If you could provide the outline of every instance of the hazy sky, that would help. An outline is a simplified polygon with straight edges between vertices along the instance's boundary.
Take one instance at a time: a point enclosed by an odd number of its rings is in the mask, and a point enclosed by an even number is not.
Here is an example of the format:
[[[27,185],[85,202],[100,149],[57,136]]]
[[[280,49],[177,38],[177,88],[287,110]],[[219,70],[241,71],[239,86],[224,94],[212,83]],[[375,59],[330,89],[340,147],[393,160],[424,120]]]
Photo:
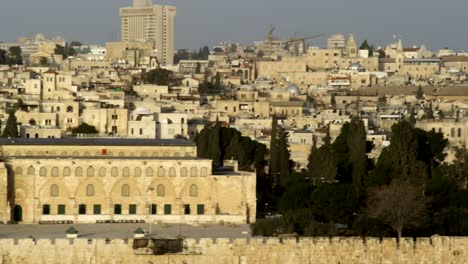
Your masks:
[[[393,34],[402,36],[405,46],[417,44],[426,44],[429,48],[436,49],[447,46],[459,50],[468,50],[467,0],[286,0],[167,0],[156,2],[171,4],[177,6],[176,27],[176,48],[186,48],[195,49],[206,44],[211,46],[223,41],[229,40],[247,43],[264,38],[270,23],[277,27],[276,35],[283,37],[293,36],[295,31],[303,35],[322,33],[329,35],[336,32],[355,33],[358,44],[364,39],[377,46],[391,42]],[[63,35],[68,41],[77,40],[87,43],[102,43],[120,38],[119,7],[131,5],[132,0],[0,0],[0,41],[15,41],[20,36],[29,36],[40,32],[50,36]],[[323,38],[314,43],[322,46],[325,42]]]

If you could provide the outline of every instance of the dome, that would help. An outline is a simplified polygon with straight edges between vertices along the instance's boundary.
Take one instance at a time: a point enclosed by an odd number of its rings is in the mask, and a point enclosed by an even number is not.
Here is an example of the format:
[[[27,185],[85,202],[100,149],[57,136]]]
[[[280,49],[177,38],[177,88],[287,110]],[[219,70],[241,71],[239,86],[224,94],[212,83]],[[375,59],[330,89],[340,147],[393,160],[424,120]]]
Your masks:
[[[349,67],[349,70],[354,70],[359,71],[364,69],[364,67],[359,63],[351,63]]]
[[[136,108],[133,112],[133,114],[140,115],[150,115],[152,114],[147,108],[143,107],[140,107]]]
[[[299,87],[295,84],[290,84],[287,88],[288,92],[292,95],[297,95],[301,94],[301,91]]]

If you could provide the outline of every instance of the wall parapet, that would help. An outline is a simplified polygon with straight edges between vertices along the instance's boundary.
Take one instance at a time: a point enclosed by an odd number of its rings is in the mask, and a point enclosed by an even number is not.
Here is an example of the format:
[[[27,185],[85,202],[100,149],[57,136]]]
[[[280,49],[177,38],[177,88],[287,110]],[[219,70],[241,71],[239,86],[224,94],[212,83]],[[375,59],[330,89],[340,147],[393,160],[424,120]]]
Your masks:
[[[186,260],[191,260],[186,263],[269,263],[273,264],[280,263],[391,263],[463,263],[468,257],[468,237],[451,237],[435,236],[428,238],[403,238],[398,244],[395,238],[382,238],[336,237],[328,238],[324,237],[310,238],[264,238],[258,237],[247,239],[184,239],[184,249],[197,249],[197,256],[187,251],[178,254],[157,256],[153,255],[136,255],[132,247],[134,239],[90,239],[86,238],[68,239],[0,239],[0,263],[105,263],[109,262],[118,263],[143,263],[163,261],[174,263],[181,263]]]

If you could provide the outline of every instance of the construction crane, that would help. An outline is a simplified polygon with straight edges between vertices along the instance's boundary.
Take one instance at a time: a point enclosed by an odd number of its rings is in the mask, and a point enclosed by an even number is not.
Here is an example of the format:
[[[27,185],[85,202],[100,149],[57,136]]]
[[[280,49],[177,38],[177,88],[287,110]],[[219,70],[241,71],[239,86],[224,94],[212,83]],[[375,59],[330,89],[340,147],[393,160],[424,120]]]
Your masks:
[[[294,55],[297,56],[299,55],[299,47],[302,42],[304,48],[305,46],[305,41],[311,39],[319,38],[320,37],[324,35],[322,34],[315,34],[317,35],[313,35],[305,37],[294,37],[287,40],[286,43],[294,45]]]

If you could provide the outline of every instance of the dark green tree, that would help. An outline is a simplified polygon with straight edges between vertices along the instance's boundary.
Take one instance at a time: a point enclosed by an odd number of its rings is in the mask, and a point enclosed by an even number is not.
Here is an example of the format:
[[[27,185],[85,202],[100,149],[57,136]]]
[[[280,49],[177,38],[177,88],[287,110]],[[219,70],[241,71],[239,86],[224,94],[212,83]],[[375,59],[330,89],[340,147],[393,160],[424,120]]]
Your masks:
[[[312,149],[308,159],[309,160],[308,167],[309,176],[314,184],[322,182],[332,183],[335,182],[337,174],[337,167],[336,162],[333,156],[333,152],[330,140],[329,130],[327,128],[327,134],[324,139],[324,144],[317,149],[316,150],[315,143]]]
[[[272,117],[272,123],[270,147],[269,169],[269,174],[274,177],[276,177],[273,175],[276,175],[280,173],[279,157],[278,142],[277,144],[278,138],[278,120],[275,114]]]
[[[347,138],[347,143],[349,150],[349,161],[351,172],[352,183],[355,189],[356,193],[360,195],[363,194],[365,182],[368,174],[367,167],[368,163],[367,158],[367,152],[366,131],[363,122],[357,117],[353,117],[349,125],[349,132]]]
[[[416,93],[416,97],[419,101],[420,100],[424,98],[424,94],[422,88],[422,87],[423,86],[419,85],[417,90]]]
[[[149,71],[143,74],[142,78],[144,82],[148,84],[165,85],[170,85],[173,80],[173,72],[165,69],[157,69]]]
[[[45,66],[49,66],[49,62],[47,58],[45,57],[41,57],[39,60],[39,65],[45,67]]]
[[[287,133],[284,128],[280,128],[278,132],[278,147],[277,145],[280,167],[279,180],[278,182],[280,186],[285,187],[286,184],[289,178],[291,170],[291,164],[288,139],[289,137],[288,131]]]
[[[3,64],[8,64],[8,59],[7,52],[4,50],[0,49],[0,65]]]
[[[20,47],[18,46],[12,46],[14,47],[10,47],[8,51],[9,57],[9,61],[7,62],[11,65],[21,65],[23,64],[22,51]]]
[[[95,126],[90,125],[84,122],[77,127],[72,129],[72,133],[77,134],[97,134],[98,132],[98,131]]]
[[[3,132],[2,137],[7,138],[16,138],[18,137],[18,133],[17,120],[14,111],[10,111],[9,116],[7,120],[6,126]]]

